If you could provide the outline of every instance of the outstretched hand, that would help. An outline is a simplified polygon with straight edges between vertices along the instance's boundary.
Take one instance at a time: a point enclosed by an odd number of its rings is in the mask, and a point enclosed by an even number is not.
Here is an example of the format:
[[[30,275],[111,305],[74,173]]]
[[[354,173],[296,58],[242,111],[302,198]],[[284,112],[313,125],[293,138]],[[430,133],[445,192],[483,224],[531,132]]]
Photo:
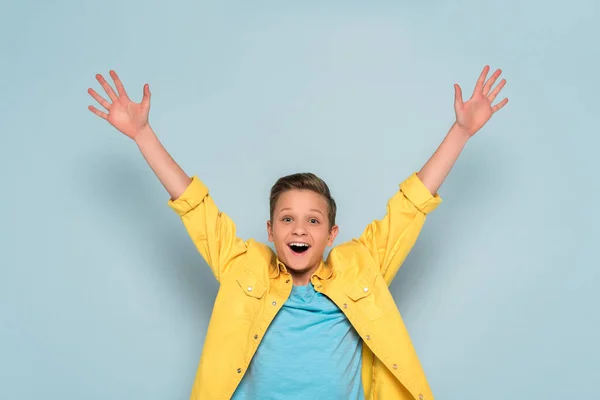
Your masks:
[[[105,91],[109,98],[110,102],[105,99],[91,88],[87,91],[108,113],[99,110],[95,107],[91,105],[87,108],[96,115],[106,120],[118,130],[133,140],[148,124],[148,118],[150,106],[150,96],[149,85],[145,84],[143,90],[143,97],[141,103],[136,103],[130,100],[121,81],[115,71],[110,70],[110,75],[114,81],[117,92],[116,94],[112,88],[106,81],[102,75],[97,74],[96,78]]]
[[[468,101],[463,102],[462,91],[459,85],[455,83],[455,101],[454,105],[456,117],[456,124],[471,137],[484,126],[494,113],[499,110],[507,104],[509,99],[505,98],[493,107],[492,104],[506,83],[504,78],[492,91],[492,87],[502,72],[499,68],[494,74],[485,82],[490,67],[486,65],[479,77],[472,95]]]

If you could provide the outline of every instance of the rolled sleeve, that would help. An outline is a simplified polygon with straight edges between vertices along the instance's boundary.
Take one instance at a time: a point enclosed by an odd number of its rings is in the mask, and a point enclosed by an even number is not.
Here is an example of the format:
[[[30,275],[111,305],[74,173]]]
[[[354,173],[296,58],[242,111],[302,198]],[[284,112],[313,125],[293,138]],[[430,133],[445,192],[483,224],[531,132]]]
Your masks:
[[[178,215],[182,216],[195,208],[202,203],[204,199],[208,194],[208,189],[206,185],[200,181],[197,176],[193,176],[191,182],[181,196],[174,200],[169,198],[168,204]]]
[[[247,249],[244,241],[237,236],[235,224],[228,215],[221,211],[211,197],[206,186],[194,174],[189,185],[177,199],[169,199],[168,204],[180,217],[193,243],[211,269],[216,279],[220,282],[223,276],[242,261]]]
[[[401,191],[404,195],[417,209],[425,214],[429,213],[436,209],[442,200],[439,194],[432,195],[428,188],[424,185],[415,172],[399,185]]]

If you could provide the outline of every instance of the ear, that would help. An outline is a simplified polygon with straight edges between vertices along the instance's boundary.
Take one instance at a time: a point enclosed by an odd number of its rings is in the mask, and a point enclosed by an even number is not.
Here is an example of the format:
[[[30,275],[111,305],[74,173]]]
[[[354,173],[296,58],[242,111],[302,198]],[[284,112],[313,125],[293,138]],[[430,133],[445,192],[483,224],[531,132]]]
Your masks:
[[[334,225],[330,230],[327,246],[332,246],[336,237],[339,232],[339,227],[336,225]]]
[[[267,221],[267,227],[268,239],[271,243],[272,242],[274,241],[272,229],[272,225],[270,220]]]

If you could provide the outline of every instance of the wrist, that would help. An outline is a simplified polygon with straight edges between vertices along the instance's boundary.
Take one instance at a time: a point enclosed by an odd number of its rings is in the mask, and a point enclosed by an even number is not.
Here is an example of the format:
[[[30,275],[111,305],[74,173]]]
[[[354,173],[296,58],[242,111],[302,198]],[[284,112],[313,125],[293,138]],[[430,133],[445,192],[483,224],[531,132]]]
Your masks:
[[[152,139],[155,135],[152,129],[149,124],[146,124],[134,137],[133,139],[136,143],[139,146],[150,139]]]
[[[461,143],[466,144],[468,141],[473,135],[465,129],[461,127],[455,122],[450,129],[448,133],[448,136]]]

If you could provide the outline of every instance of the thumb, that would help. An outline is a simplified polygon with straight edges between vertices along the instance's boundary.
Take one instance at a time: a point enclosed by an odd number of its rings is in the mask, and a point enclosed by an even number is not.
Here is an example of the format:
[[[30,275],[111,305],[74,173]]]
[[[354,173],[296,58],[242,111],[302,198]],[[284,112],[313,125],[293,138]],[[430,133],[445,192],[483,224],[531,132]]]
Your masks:
[[[462,91],[459,85],[458,84],[454,84],[455,92],[455,107],[462,107],[463,104]]]
[[[149,85],[145,83],[143,91],[143,96],[141,104],[146,108],[149,108],[150,104],[150,100],[151,94],[150,92]]]

